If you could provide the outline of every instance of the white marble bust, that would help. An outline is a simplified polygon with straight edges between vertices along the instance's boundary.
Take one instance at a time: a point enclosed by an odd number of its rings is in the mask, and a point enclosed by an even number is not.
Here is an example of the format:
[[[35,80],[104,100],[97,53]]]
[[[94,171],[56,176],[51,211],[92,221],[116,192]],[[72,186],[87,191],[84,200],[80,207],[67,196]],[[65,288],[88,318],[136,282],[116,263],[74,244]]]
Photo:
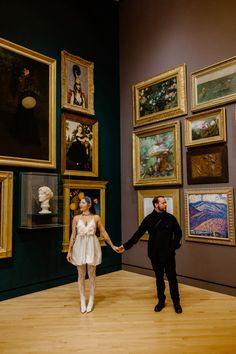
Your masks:
[[[43,186],[38,189],[38,197],[40,204],[41,209],[39,212],[39,214],[49,214],[52,212],[48,209],[50,209],[50,205],[49,201],[53,198],[53,193],[51,189],[47,186]]]

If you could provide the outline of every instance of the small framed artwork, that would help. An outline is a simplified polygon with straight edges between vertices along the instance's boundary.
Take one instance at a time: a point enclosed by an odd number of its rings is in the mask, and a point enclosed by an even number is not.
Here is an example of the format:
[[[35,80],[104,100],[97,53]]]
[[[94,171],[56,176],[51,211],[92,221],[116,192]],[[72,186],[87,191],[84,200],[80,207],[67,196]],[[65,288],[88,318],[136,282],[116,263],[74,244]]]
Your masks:
[[[90,117],[83,117],[63,111],[61,121],[61,170],[63,175],[98,177],[98,121]]]
[[[62,183],[59,175],[51,173],[31,172],[22,172],[20,175],[20,216],[19,227],[25,229],[37,229],[44,228],[63,227],[63,198]]]
[[[61,53],[61,107],[72,111],[84,113],[90,115],[94,115],[94,63],[81,58],[78,56],[73,55],[63,50]]]
[[[234,212],[234,203],[233,188],[229,187],[229,188],[199,189],[193,189],[185,190],[184,194],[185,218],[185,239],[188,241],[192,241],[216,244],[232,246],[235,246]]]
[[[228,161],[227,144],[219,144],[217,145],[213,145],[195,148],[188,149],[187,154],[187,174],[188,184],[213,183],[219,183],[228,182]]]
[[[142,221],[148,214],[149,214],[153,211],[154,205],[153,207],[152,201],[155,196],[162,196],[166,199],[167,203],[167,212],[168,212],[174,215],[180,224],[180,193],[179,189],[156,189],[154,190],[138,190],[138,220],[140,225]],[[148,237],[148,233],[147,233],[140,239],[144,240],[147,240],[149,236]]]
[[[198,71],[193,72],[191,75],[191,105],[192,111],[196,111],[201,110],[208,108],[225,104],[236,100],[236,57],[234,57],[229,59],[222,61]]]
[[[43,168],[56,168],[56,60],[21,46],[0,38],[0,114],[1,118],[0,123],[0,165],[6,165]]]
[[[196,146],[214,143],[222,142],[226,142],[226,121],[225,108],[221,108],[215,109],[209,111],[185,118],[185,146]]]
[[[135,127],[183,115],[187,113],[186,83],[186,65],[183,64],[161,74],[138,83],[132,86],[133,106],[133,125]]]
[[[141,129],[133,132],[133,182],[135,186],[152,185],[160,185],[181,184],[182,180],[181,151],[180,122],[176,121],[171,123],[159,125],[151,128]]]
[[[71,233],[71,227],[74,216],[81,213],[79,206],[80,200],[87,196],[91,198],[95,207],[96,214],[99,215],[105,228],[105,192],[107,181],[90,181],[68,180],[64,180],[63,188],[64,202],[64,226],[63,239],[62,252],[67,252]],[[101,246],[105,245],[104,239],[98,235]]]
[[[12,232],[13,210],[13,172],[4,171],[0,171],[0,259],[12,257]]]

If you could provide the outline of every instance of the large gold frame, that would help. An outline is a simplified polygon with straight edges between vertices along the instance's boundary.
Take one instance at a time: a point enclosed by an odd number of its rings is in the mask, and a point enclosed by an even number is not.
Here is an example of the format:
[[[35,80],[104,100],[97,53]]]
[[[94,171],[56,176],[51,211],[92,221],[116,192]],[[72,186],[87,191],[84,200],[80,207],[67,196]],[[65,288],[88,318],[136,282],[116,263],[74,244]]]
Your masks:
[[[197,111],[235,101],[236,99],[236,56],[231,58],[217,63],[197,71],[193,72],[191,75],[191,107],[192,111]]]
[[[139,225],[140,225],[142,221],[147,215],[147,213],[145,213],[145,205],[144,207],[145,198],[149,198],[153,199],[156,196],[164,196],[167,200],[167,212],[172,212],[168,210],[168,198],[172,198],[173,202],[173,214],[176,218],[180,224],[181,222],[180,217],[181,219],[180,208],[180,190],[178,189],[153,189],[151,190],[138,190],[138,217]],[[146,234],[140,239],[144,240],[148,240],[149,236],[148,233],[144,233]],[[152,205],[150,209],[150,213],[153,209]]]
[[[61,107],[72,111],[84,113],[90,115],[94,115],[94,63],[81,58],[81,57],[71,54],[63,50],[61,53]],[[85,107],[81,106],[68,102],[68,91],[73,90],[72,75],[72,65],[76,65],[80,67],[81,73],[81,84],[82,90],[84,94],[85,100]]]
[[[0,213],[1,217],[0,222],[0,258],[7,258],[12,256],[12,225],[13,203],[13,172],[1,171],[0,172]]]
[[[30,156],[31,148],[28,148],[29,156],[27,157],[8,155],[0,152],[0,164],[3,165],[23,166],[41,168],[56,168],[56,60],[34,51],[16,44],[0,38],[0,48],[13,52],[17,56],[19,62],[23,64],[29,59],[39,63],[38,65],[44,64],[48,66],[48,81],[44,84],[48,89],[48,95],[49,99],[48,104],[49,106],[48,115],[46,124],[42,116],[39,112],[37,117],[42,119],[38,125],[47,124],[48,130],[48,136],[45,136],[45,130],[40,136],[40,141],[48,141],[48,158],[44,158],[41,152],[45,148],[38,148],[38,157],[34,158]],[[12,105],[7,101],[7,109],[12,109]],[[40,102],[41,111],[44,103]],[[39,77],[42,72],[38,72]],[[37,102],[36,109],[39,107]],[[20,65],[16,63],[16,67]],[[12,136],[12,140],[17,141],[15,140]],[[9,144],[9,141],[5,144]],[[16,152],[18,151],[16,147]]]
[[[156,76],[140,82],[132,86],[133,108],[133,123],[134,127],[135,127],[167,119],[187,114],[187,106],[186,83],[186,66],[187,65],[183,64],[172,69],[162,73]],[[147,114],[143,116],[140,116],[140,102],[142,99],[142,95],[146,90],[152,86],[159,85],[163,82],[164,83],[174,78],[176,82],[174,89],[176,91],[177,101],[177,105],[173,107],[157,111]],[[156,98],[157,100],[156,105],[160,99]],[[169,89],[171,92],[171,87]],[[158,91],[157,94],[158,97]]]
[[[87,117],[83,117],[73,114],[67,112],[63,112],[61,119],[61,173],[64,175],[79,176],[94,177],[98,177],[98,121],[93,118]],[[92,145],[91,151],[92,149],[91,156],[91,170],[82,170],[69,168],[67,165],[67,158],[66,156],[67,150],[66,146],[67,142],[67,138],[66,131],[70,121],[78,125],[87,126],[92,126],[92,133],[91,131],[93,137],[91,147]]]
[[[201,113],[185,118],[185,146],[196,146],[221,142],[226,142],[226,119],[225,108],[218,108],[220,109],[215,109]],[[193,131],[193,124],[199,121],[199,122],[204,121],[209,124],[205,128],[205,137],[197,139],[193,139],[192,135]],[[214,136],[208,136],[207,129],[209,133],[212,128],[211,122],[218,121],[219,134]],[[202,131],[204,135],[204,130],[202,127]]]
[[[63,237],[62,252],[67,252],[69,244],[71,223],[72,220],[70,216],[70,201],[71,189],[78,189],[83,193],[84,190],[98,190],[100,194],[100,214],[101,220],[105,228],[105,192],[107,181],[87,181],[72,180],[68,179],[64,181],[63,191],[64,205],[64,213],[63,217],[64,223]],[[105,242],[102,237],[99,237],[100,244],[105,246]]]
[[[200,189],[186,189],[184,192],[185,232],[185,240],[199,242],[231,246],[235,246],[235,236],[234,213],[234,195],[232,187],[224,188]],[[222,194],[227,196],[227,200],[224,204],[226,205],[227,211],[227,220],[228,238],[217,236],[217,224],[220,223],[220,218],[219,216],[221,211],[220,206],[216,207],[212,203],[214,202],[213,195],[217,195],[217,202],[221,203],[219,205],[223,204],[220,200]],[[194,220],[198,217],[200,222],[194,226],[201,227],[203,231],[201,236],[193,233],[191,235],[190,224],[190,216],[189,199],[192,194],[194,199],[197,203],[200,199],[202,201],[199,209],[197,205],[194,208]],[[203,234],[209,230],[203,230],[204,227],[212,229],[212,235],[205,235]],[[204,206],[204,202],[209,204]],[[209,218],[207,217],[207,213],[209,213]],[[197,228],[198,233],[201,231]],[[211,197],[207,197],[209,194]]]
[[[159,125],[154,127],[142,129],[133,132],[133,182],[134,186],[155,185],[163,185],[182,184],[182,176],[181,153],[181,145],[180,124],[179,120],[173,122]],[[169,133],[169,131],[173,133],[174,146],[173,150],[174,160],[173,164],[174,168],[173,176],[154,176],[143,178],[140,175],[141,168],[140,159],[140,139],[155,135],[157,136],[161,134]]]

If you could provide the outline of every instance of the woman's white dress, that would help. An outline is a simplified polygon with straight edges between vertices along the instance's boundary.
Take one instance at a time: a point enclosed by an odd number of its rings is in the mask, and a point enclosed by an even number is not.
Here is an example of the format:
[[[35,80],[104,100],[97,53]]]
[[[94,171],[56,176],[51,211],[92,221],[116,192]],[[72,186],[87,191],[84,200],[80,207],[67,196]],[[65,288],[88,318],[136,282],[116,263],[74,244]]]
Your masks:
[[[72,255],[72,264],[76,266],[79,265],[88,264],[93,265],[97,265],[101,263],[102,259],[101,247],[97,236],[96,235],[96,224],[95,219],[93,216],[86,224],[80,217],[76,226],[77,230],[77,234],[75,242],[73,246]]]

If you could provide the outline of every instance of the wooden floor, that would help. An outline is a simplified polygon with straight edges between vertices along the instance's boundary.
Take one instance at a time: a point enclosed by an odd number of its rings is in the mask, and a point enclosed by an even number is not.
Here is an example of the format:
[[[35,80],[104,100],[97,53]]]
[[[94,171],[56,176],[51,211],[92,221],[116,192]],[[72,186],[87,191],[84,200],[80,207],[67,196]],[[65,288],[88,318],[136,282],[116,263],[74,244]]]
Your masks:
[[[125,271],[120,271],[97,277],[96,306],[92,313],[82,315],[79,310],[79,297],[76,283],[66,285],[0,302],[1,319],[0,324],[0,354],[56,353],[117,354],[193,354],[232,354],[236,353],[236,297],[216,293],[180,284],[180,288],[183,310],[183,314],[175,314],[167,289],[167,306],[159,313],[155,313],[153,309],[156,302],[154,278]]]

